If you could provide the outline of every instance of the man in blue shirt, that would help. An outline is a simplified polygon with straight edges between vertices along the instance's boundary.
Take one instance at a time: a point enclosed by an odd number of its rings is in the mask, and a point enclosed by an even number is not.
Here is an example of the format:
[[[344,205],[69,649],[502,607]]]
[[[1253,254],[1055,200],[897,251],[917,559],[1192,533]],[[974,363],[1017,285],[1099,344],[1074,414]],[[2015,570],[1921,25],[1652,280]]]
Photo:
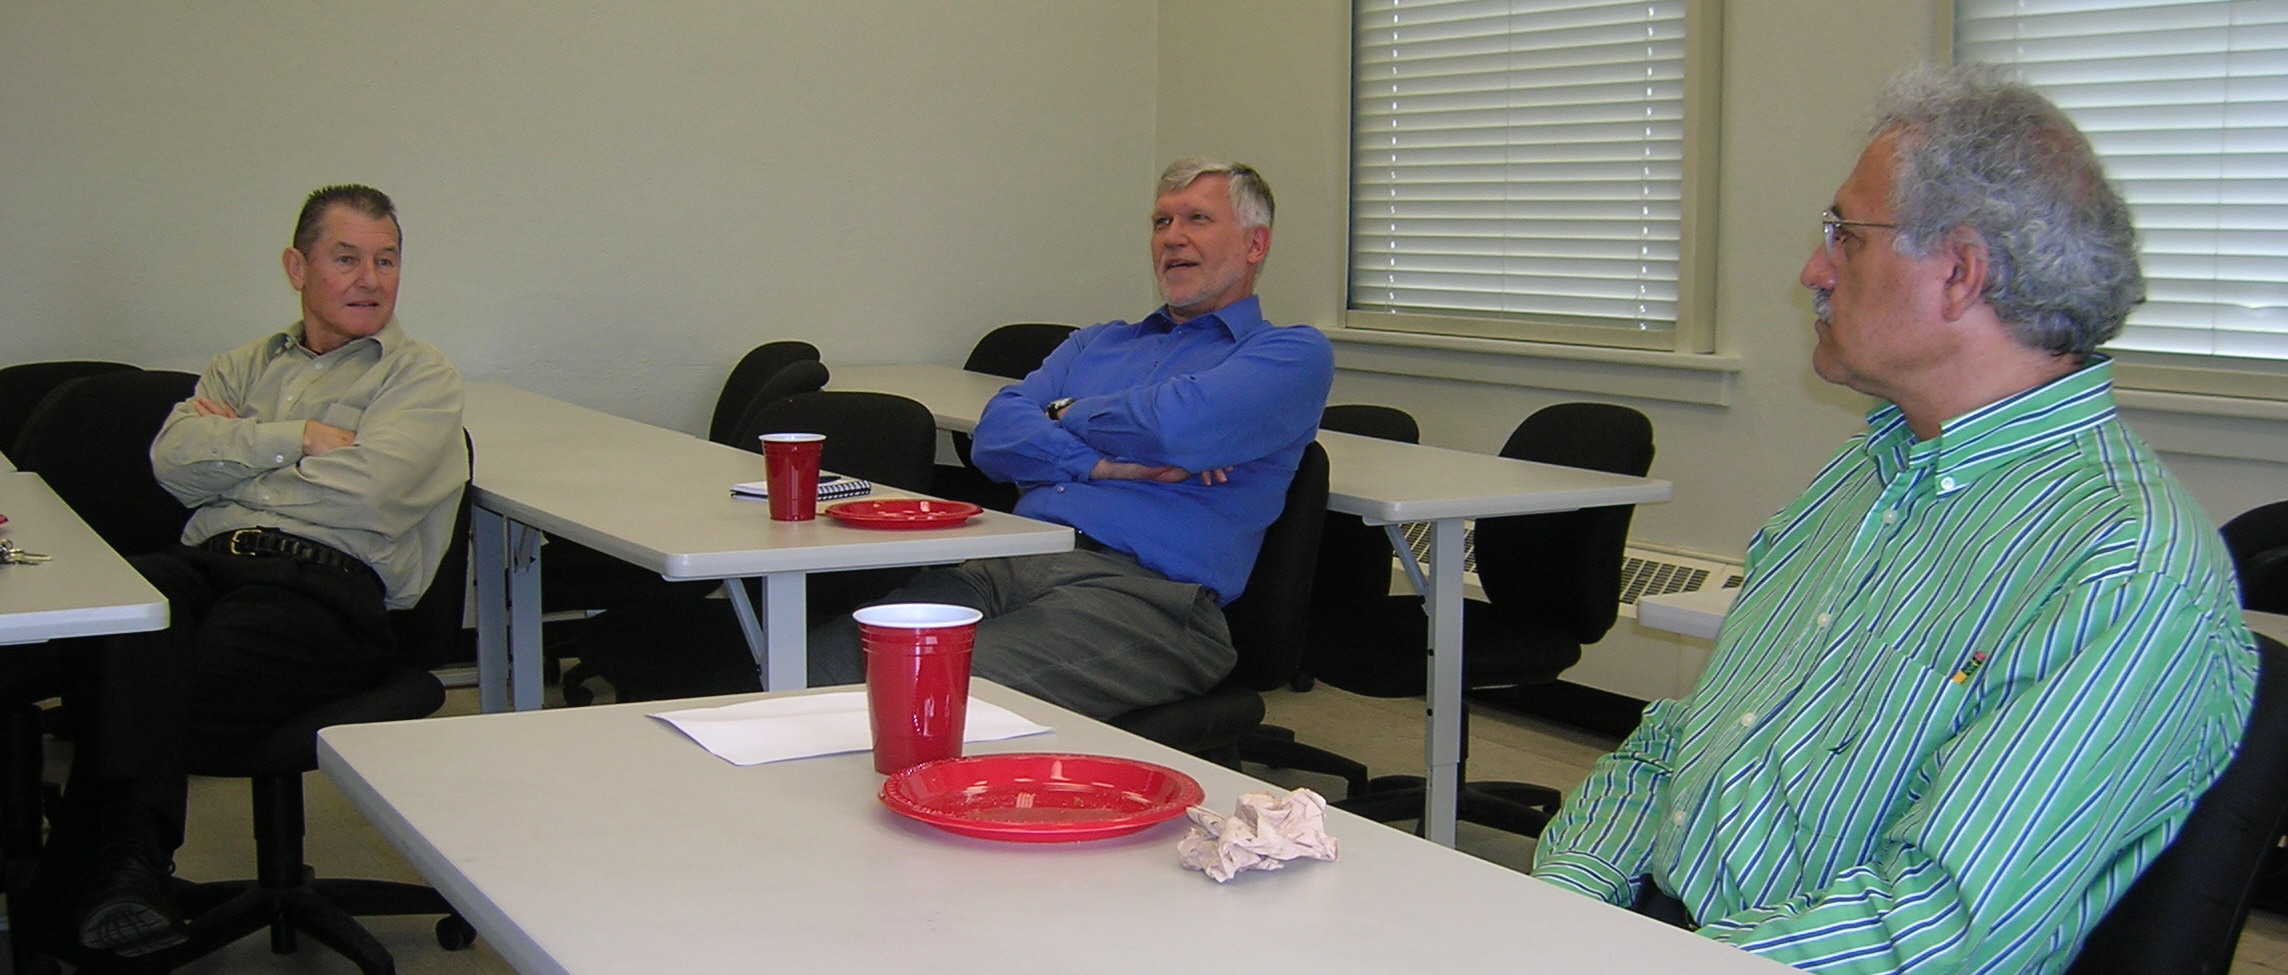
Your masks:
[[[1152,217],[1151,257],[1165,306],[1138,322],[1111,321],[1076,332],[1023,381],[1001,391],[987,406],[975,434],[974,463],[987,475],[1022,488],[1017,514],[1074,527],[1081,535],[1073,553],[976,561],[923,573],[881,602],[938,602],[982,610],[972,672],[1096,718],[1203,693],[1229,673],[1237,659],[1220,608],[1242,593],[1267,526],[1276,519],[1304,448],[1313,439],[1332,379],[1332,346],[1311,326],[1273,327],[1262,315],[1252,287],[1270,246],[1273,200],[1263,177],[1243,164],[1189,156],[1162,173]],[[864,679],[855,623],[845,618],[821,627],[811,640],[811,683],[849,683]]]

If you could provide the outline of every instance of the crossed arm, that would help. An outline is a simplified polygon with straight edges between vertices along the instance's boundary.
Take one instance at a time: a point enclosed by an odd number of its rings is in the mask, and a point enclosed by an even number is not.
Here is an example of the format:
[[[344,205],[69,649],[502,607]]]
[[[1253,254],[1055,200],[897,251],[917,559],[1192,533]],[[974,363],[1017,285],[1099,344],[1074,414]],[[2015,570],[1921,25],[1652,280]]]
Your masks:
[[[319,456],[338,448],[348,446],[354,442],[355,431],[328,425],[315,420],[305,420],[301,441],[303,456]],[[196,396],[191,402],[197,416],[239,419],[239,414],[227,404]]]
[[[1027,380],[1004,389],[988,405],[977,430],[974,457],[982,470],[1026,487],[1089,480],[1133,480],[1175,484],[1189,481],[1208,486],[1226,483],[1234,468],[1275,453],[1315,427],[1332,371],[1331,353],[1322,337],[1308,330],[1275,329],[1259,336],[1211,367],[1119,387],[1088,374],[1103,367],[1081,361],[1093,336],[1087,331],[1062,346]],[[1049,406],[1065,395],[1077,398],[1051,415]]]

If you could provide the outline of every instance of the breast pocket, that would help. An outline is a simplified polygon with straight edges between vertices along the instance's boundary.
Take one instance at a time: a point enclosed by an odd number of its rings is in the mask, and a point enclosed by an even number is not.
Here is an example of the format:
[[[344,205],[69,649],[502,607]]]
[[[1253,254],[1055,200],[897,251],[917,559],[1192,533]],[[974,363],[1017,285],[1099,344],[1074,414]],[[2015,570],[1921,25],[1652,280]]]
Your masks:
[[[322,423],[354,432],[358,430],[362,421],[363,409],[342,403],[335,403],[326,407],[317,420]]]
[[[1885,825],[1927,791],[1929,754],[1952,736],[1965,695],[1936,662],[1945,656],[1929,647],[1881,642],[1860,650],[1826,695],[1826,706],[1809,713],[1818,714],[1816,729],[1779,757],[1800,821],[1814,832],[1846,844],[1872,844]],[[1866,849],[1835,849],[1839,857],[1863,856]]]

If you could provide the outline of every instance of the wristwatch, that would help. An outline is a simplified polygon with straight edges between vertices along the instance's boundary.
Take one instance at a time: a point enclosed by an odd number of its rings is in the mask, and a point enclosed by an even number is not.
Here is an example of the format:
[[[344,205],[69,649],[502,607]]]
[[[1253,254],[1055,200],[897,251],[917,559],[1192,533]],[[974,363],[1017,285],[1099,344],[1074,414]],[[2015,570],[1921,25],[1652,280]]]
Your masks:
[[[1045,409],[1045,415],[1054,420],[1060,420],[1062,412],[1076,402],[1076,397],[1065,397],[1050,402]]]

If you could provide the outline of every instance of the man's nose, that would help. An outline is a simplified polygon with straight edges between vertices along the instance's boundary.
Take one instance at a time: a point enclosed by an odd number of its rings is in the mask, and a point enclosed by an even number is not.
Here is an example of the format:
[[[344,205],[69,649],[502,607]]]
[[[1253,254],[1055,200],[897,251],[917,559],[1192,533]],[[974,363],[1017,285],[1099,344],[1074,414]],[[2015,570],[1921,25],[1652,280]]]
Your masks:
[[[1803,287],[1813,290],[1832,290],[1835,282],[1836,270],[1829,258],[1824,246],[1814,246],[1799,275],[1799,282]]]

